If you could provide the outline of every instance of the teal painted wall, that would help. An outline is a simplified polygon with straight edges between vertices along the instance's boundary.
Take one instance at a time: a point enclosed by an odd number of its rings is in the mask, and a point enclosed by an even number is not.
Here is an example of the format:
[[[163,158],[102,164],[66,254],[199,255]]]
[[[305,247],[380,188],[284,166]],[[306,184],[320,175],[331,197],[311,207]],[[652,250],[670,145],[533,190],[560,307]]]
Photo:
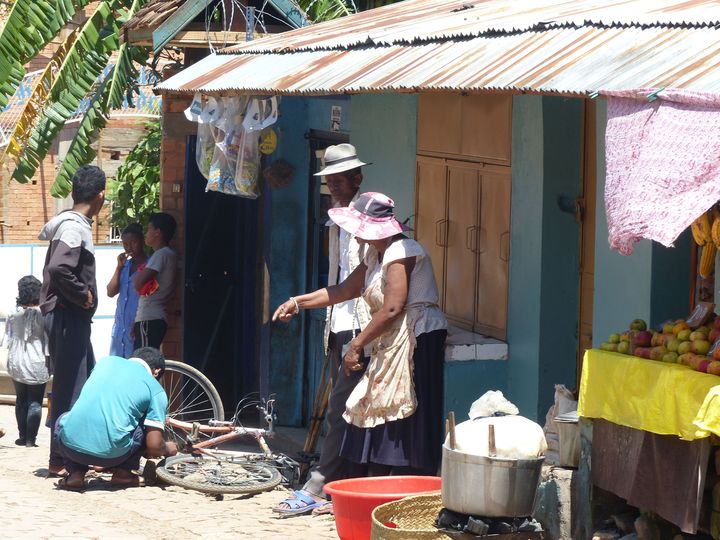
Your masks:
[[[306,99],[289,97],[282,100],[280,116],[276,125],[278,133],[278,150],[270,157],[274,159],[284,159],[294,167],[294,175],[288,187],[268,192],[272,198],[271,235],[270,257],[268,267],[270,278],[270,315],[276,307],[290,296],[304,292],[306,280],[306,249],[308,238],[308,186],[309,152],[307,142],[302,135],[308,129],[308,105]],[[277,401],[279,423],[283,425],[298,425],[302,420],[303,389],[302,382],[304,355],[304,320],[301,316],[288,323],[271,323],[270,334],[269,391],[281,397]]]
[[[687,315],[690,283],[690,246],[691,240],[688,230],[675,242],[675,248],[668,248],[645,239],[636,244],[632,255],[624,256],[609,248],[607,221],[603,194],[605,182],[605,149],[606,101],[598,101],[597,113],[598,167],[597,174],[598,186],[595,258],[595,287],[593,311],[593,346],[597,347],[612,333],[626,329],[631,319],[640,318],[655,326],[670,318],[680,318]]]
[[[545,96],[543,100],[544,183],[542,271],[540,364],[539,368],[537,418],[543,419],[549,407],[554,403],[554,384],[564,384],[569,388],[574,388],[576,383],[577,327],[579,304],[579,289],[580,227],[575,218],[575,200],[581,195],[582,175],[582,142],[584,109],[582,100]]]
[[[415,200],[414,192],[415,184],[415,171],[417,100],[417,95],[395,94],[374,94],[352,96],[350,108],[353,125],[351,139],[363,161],[371,161],[372,165],[364,167],[361,191],[380,191],[393,198],[396,204],[396,214],[402,221],[414,214]]]
[[[508,362],[504,360],[474,360],[470,361],[456,361],[446,362],[444,374],[445,418],[448,411],[454,411],[458,423],[466,420],[471,404],[489,390],[501,390],[507,397],[507,374]]]
[[[582,118],[582,103],[578,100],[536,96],[516,96],[513,101],[513,131],[512,164],[513,169],[510,274],[508,317],[508,397],[520,408],[521,414],[534,419],[542,419],[553,400],[554,385],[561,382],[574,387],[578,290],[579,229],[574,219],[574,201],[580,189]]]
[[[542,267],[541,263],[543,243],[542,227],[544,198],[543,193],[543,173],[544,163],[543,140],[543,111],[542,96],[522,95],[513,98],[512,125],[512,191],[511,214],[511,244],[509,268],[508,325],[507,335],[509,350],[509,357],[507,369],[507,397],[517,405],[523,415],[534,417],[537,409],[540,356],[539,342],[540,338]]]

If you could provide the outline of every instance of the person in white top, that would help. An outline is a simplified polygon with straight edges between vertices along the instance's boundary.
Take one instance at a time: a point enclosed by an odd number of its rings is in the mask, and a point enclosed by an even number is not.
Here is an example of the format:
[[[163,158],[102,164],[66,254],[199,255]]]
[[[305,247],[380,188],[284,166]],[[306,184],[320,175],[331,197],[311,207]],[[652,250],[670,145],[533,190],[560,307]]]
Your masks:
[[[15,411],[19,437],[14,443],[21,446],[34,447],[41,420],[43,398],[46,384],[50,377],[46,359],[48,342],[39,305],[41,282],[32,275],[21,277],[18,284],[17,311],[10,315],[6,324],[5,335],[2,342],[8,349],[7,370],[13,381],[16,395]]]
[[[437,474],[440,461],[443,432],[443,380],[444,346],[448,323],[438,305],[438,292],[429,255],[421,245],[402,234],[406,229],[394,216],[394,201],[381,193],[362,193],[352,206],[329,210],[330,219],[369,247],[363,261],[341,284],[293,298],[276,309],[273,320],[289,321],[303,309],[316,309],[362,296],[368,304],[373,318],[351,341],[343,359],[345,374],[364,373],[361,379],[348,398],[343,416],[347,424],[340,455],[354,464],[351,474],[357,476],[409,473],[430,475]],[[372,345],[371,361],[366,365],[363,358],[363,348]]]
[[[320,450],[319,462],[310,472],[308,480],[302,488],[276,506],[274,512],[284,515],[298,515],[314,511],[331,512],[331,506],[325,498],[323,487],[329,481],[346,478],[349,473],[347,462],[339,455],[346,424],[342,417],[347,399],[361,377],[361,372],[346,373],[341,369],[342,351],[353,338],[369,321],[368,307],[362,299],[348,299],[328,308],[325,327],[325,347],[332,363],[332,387],[326,414],[328,429]],[[345,143],[328,147],[325,152],[324,166],[315,176],[324,176],[336,208],[349,207],[356,199],[362,179],[361,167],[368,164],[358,159],[355,147]],[[364,250],[353,234],[341,229],[331,221],[329,225],[329,262],[328,285],[334,285],[343,281],[361,264]],[[287,309],[294,308],[294,301],[290,299],[283,304]]]

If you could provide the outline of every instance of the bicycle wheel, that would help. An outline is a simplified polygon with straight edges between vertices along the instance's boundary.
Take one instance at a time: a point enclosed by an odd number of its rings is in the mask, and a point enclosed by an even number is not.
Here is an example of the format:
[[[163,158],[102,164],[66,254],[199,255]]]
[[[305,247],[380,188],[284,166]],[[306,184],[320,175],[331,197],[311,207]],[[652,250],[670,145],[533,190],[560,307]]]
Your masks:
[[[164,465],[157,467],[157,476],[168,483],[189,489],[212,494],[252,494],[270,490],[279,484],[281,480],[281,473],[272,467],[263,463],[235,462],[231,459],[224,460],[213,457],[182,455],[166,458]]]
[[[166,360],[166,368],[161,383],[168,396],[168,406],[167,417],[188,422],[195,422],[206,424],[211,420],[224,420],[224,411],[221,399],[217,391],[207,377],[194,367],[178,361]],[[181,443],[184,439],[186,432],[166,425],[166,439]],[[200,436],[209,437],[204,434]]]

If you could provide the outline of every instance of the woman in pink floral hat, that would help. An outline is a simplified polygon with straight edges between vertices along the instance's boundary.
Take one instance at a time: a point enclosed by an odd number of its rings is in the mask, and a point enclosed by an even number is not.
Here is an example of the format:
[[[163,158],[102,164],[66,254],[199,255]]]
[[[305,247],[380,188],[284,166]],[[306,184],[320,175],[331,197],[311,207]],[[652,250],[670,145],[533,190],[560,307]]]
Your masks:
[[[362,264],[342,283],[289,299],[277,308],[272,320],[290,321],[302,309],[316,309],[362,296],[370,307],[372,318],[368,325],[354,337],[344,355],[343,366],[346,372],[364,370],[364,375],[347,401],[344,417],[348,424],[340,455],[357,465],[354,476],[376,476],[399,472],[436,475],[440,461],[443,432],[443,366],[447,321],[438,306],[438,292],[429,255],[421,245],[403,234],[407,229],[394,217],[394,201],[381,193],[369,192],[360,195],[353,206],[329,210],[330,219],[367,246]],[[364,363],[363,350],[369,351],[370,363]]]

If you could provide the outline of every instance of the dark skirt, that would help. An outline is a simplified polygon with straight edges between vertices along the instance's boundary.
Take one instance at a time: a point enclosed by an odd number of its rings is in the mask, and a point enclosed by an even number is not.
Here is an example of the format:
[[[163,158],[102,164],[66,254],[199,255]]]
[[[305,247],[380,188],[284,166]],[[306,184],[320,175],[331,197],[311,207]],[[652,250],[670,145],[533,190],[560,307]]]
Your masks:
[[[417,336],[417,345],[413,356],[414,366],[413,380],[417,401],[417,408],[413,415],[407,418],[390,422],[371,428],[360,428],[351,424],[347,425],[340,455],[349,461],[360,464],[374,463],[397,467],[407,467],[424,471],[428,474],[435,474],[440,464],[442,446],[444,434],[443,396],[445,342],[447,332],[442,329]]]

